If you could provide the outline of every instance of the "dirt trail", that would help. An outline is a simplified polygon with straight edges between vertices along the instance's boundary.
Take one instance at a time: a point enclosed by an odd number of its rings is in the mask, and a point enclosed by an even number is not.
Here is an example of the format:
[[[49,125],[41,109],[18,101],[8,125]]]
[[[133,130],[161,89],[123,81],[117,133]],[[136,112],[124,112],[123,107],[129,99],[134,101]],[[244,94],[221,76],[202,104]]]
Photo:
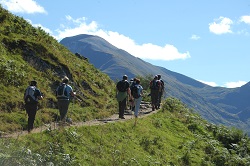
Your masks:
[[[96,119],[84,122],[78,122],[68,125],[59,125],[59,124],[55,122],[49,123],[51,124],[46,124],[37,128],[34,128],[31,133],[38,133],[47,130],[53,130],[62,128],[75,127],[84,126],[103,125],[108,123],[112,123],[120,121],[126,121],[132,119],[134,119],[134,115],[132,111],[130,110],[126,110],[124,115],[125,119],[119,119],[118,117],[118,113],[114,114],[109,117],[101,119]],[[157,112],[157,109],[156,111],[152,111],[152,107],[151,107],[150,103],[144,102],[142,101],[140,110],[138,118],[141,118]],[[20,131],[13,133],[4,135],[4,134],[0,136],[0,138],[16,138],[29,134],[27,131]]]

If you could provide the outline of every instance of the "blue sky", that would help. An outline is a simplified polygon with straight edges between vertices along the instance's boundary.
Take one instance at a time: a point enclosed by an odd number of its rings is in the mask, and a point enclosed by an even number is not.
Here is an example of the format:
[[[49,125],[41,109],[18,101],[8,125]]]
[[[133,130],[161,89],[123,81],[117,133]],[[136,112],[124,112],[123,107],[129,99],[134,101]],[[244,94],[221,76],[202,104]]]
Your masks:
[[[212,86],[219,86],[231,88],[235,87],[239,87],[249,82],[250,60],[250,1],[246,0],[209,0],[205,1],[189,0],[128,0],[124,1],[120,0],[75,0],[71,1],[67,0],[0,0],[1,5],[12,13],[22,17],[27,20],[34,26],[39,26],[56,38],[59,41],[66,37],[81,34],[90,34],[100,36],[115,46],[125,50],[133,55],[153,64],[187,76]]]

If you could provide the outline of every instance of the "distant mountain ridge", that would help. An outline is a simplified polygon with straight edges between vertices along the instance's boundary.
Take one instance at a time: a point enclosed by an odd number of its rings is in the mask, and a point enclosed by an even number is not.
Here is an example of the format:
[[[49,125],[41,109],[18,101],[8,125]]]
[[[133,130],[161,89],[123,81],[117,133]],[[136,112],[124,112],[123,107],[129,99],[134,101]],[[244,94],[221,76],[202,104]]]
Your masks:
[[[239,88],[234,88],[230,89],[221,87],[212,87],[202,83],[184,75],[171,71],[162,67],[156,66],[135,57],[127,52],[112,45],[105,40],[97,36],[82,34],[84,35],[79,35],[62,39],[60,43],[67,47],[72,53],[78,53],[87,58],[94,66],[110,76],[111,79],[116,80],[120,80],[122,75],[127,74],[130,79],[138,75],[143,76],[161,74],[163,79],[166,83],[166,89],[168,96],[176,97],[199,113],[204,118],[211,122],[218,124],[222,124],[239,128],[250,134],[250,102],[247,101],[250,97],[250,83],[247,84]]]

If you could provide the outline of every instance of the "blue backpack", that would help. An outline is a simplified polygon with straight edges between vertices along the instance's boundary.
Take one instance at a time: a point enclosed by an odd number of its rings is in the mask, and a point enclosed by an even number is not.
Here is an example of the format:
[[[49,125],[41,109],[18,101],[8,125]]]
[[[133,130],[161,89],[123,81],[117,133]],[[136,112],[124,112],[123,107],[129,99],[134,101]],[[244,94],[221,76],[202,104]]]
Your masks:
[[[139,90],[139,85],[133,85],[131,88],[131,93],[133,97],[133,98],[138,99],[140,97]]]
[[[37,103],[38,102],[35,96],[35,92],[36,88],[35,86],[29,86],[26,90],[24,96],[24,101],[26,104],[31,103],[29,104],[33,103]]]

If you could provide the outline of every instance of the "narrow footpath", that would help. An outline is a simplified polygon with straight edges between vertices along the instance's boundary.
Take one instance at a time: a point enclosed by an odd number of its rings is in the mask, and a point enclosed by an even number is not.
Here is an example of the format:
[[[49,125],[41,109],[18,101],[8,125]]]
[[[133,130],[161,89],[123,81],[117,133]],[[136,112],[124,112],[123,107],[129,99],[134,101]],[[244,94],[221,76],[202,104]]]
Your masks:
[[[130,110],[125,110],[125,114],[124,115],[125,119],[119,119],[118,117],[118,113],[114,114],[109,117],[101,119],[96,119],[88,121],[82,122],[78,122],[66,125],[60,125],[56,122],[53,122],[49,124],[46,124],[37,128],[34,128],[31,133],[37,133],[42,132],[46,130],[53,130],[62,128],[77,127],[84,126],[103,125],[109,123],[113,123],[122,121],[126,121],[134,118],[134,115],[132,111]],[[142,118],[149,115],[157,112],[157,109],[156,111],[152,111],[152,108],[150,103],[142,101],[138,118]],[[1,138],[16,138],[29,134],[27,131],[19,131],[9,134],[2,134],[0,137]]]

